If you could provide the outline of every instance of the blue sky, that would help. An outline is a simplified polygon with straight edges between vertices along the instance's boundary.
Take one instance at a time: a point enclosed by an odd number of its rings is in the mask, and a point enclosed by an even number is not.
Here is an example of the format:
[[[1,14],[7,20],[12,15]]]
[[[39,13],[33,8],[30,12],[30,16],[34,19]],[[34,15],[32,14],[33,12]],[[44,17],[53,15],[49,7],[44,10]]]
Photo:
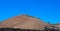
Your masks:
[[[20,14],[27,14],[41,19],[45,22],[48,22],[49,21],[53,24],[60,22],[60,0],[0,0],[0,22],[9,18],[16,16]]]

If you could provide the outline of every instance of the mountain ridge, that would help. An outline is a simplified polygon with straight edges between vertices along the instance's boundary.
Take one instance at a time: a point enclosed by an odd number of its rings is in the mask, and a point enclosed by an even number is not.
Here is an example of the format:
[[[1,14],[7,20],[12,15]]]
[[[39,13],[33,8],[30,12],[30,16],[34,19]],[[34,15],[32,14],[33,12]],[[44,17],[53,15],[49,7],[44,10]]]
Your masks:
[[[6,20],[0,24],[1,27],[4,28],[14,28],[27,29],[42,29],[46,26],[50,26],[50,24],[43,22],[43,21],[31,16],[27,15],[19,15],[21,16],[17,16],[10,19]]]

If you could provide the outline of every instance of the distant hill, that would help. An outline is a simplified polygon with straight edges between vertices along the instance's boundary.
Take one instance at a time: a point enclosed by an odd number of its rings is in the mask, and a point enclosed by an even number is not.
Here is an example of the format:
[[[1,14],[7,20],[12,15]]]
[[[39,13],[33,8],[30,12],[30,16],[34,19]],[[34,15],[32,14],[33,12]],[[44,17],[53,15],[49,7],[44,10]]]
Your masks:
[[[14,28],[27,29],[36,29],[34,30],[42,29],[46,26],[49,26],[49,24],[44,22],[43,21],[31,16],[27,15],[19,15],[21,16],[17,16],[9,19],[1,23],[0,26],[3,28]]]
[[[60,23],[56,24],[52,25],[60,29]]]

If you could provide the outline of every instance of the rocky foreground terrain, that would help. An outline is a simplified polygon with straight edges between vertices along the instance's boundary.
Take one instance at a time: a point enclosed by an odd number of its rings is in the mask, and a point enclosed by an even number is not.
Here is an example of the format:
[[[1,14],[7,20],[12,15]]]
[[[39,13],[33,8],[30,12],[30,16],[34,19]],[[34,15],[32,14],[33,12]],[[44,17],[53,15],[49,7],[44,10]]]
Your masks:
[[[51,25],[51,24],[46,23],[39,19],[28,15],[19,15],[21,16],[17,16],[4,21],[5,22],[0,23],[0,29],[1,31],[2,29],[1,28],[15,28],[15,29],[19,28],[21,30],[22,29],[26,30],[24,29],[31,30],[37,30],[41,31],[41,30],[45,31],[50,30],[51,31],[55,30],[56,31],[60,31],[60,24]]]

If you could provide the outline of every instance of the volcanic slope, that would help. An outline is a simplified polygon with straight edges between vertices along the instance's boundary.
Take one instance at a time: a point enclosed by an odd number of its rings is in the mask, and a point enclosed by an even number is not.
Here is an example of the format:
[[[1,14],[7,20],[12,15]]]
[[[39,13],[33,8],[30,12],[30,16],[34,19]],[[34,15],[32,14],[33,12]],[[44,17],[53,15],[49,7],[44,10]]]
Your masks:
[[[47,23],[41,21],[43,20],[40,20],[34,17],[27,15],[19,15],[21,16],[17,16],[7,20],[1,23],[1,27],[4,28],[14,28],[27,29],[42,29],[44,27],[50,25]]]

